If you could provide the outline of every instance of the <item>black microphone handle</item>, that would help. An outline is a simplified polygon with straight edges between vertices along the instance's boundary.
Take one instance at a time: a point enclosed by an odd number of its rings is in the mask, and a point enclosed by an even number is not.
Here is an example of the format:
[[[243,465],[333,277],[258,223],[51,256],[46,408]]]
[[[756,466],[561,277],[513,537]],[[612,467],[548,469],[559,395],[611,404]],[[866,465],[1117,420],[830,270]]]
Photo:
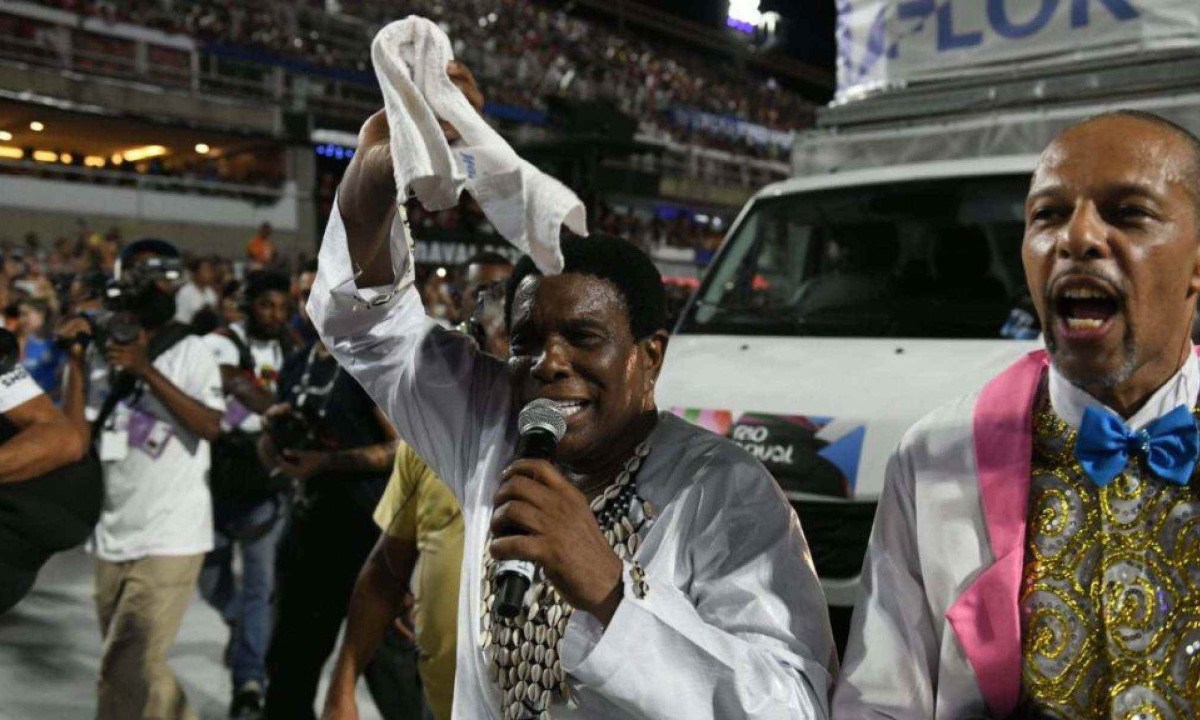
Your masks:
[[[496,593],[494,608],[497,614],[505,618],[511,618],[518,615],[524,604],[524,597],[532,582],[535,571],[535,565],[527,561],[503,561],[497,564],[495,571]],[[516,457],[524,459],[549,459],[553,456],[558,440],[553,433],[545,429],[535,427],[520,436]]]
[[[510,619],[516,617],[524,606],[524,597],[531,584],[531,577],[517,570],[515,566],[527,566],[531,575],[535,565],[526,561],[505,561],[498,566],[496,572],[496,594],[494,602],[494,611],[501,617]]]
[[[551,459],[554,454],[558,441],[551,431],[536,426],[520,436],[518,443],[516,457],[522,459]]]

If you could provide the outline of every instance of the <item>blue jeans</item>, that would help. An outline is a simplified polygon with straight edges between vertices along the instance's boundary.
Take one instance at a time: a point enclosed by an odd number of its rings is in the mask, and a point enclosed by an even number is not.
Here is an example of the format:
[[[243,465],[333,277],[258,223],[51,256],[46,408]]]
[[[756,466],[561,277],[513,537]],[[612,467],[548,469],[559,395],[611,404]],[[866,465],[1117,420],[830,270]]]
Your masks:
[[[265,660],[272,624],[271,598],[274,587],[276,549],[284,523],[279,511],[287,505],[281,496],[252,504],[214,500],[214,549],[206,556],[199,580],[200,593],[209,604],[219,612],[234,634],[232,638],[232,678],[235,689],[252,680],[265,685],[266,674]],[[241,549],[242,574],[239,584],[233,570],[233,555],[235,546]]]

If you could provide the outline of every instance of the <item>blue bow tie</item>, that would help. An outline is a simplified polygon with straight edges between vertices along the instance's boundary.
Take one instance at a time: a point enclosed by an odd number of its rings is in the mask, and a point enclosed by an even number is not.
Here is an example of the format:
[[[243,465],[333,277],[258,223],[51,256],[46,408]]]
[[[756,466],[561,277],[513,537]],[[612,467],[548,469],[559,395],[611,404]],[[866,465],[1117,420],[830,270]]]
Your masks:
[[[1150,470],[1159,478],[1181,486],[1188,484],[1200,453],[1200,431],[1189,408],[1182,405],[1154,421],[1140,431],[1134,432],[1119,418],[1110,412],[1092,407],[1086,408],[1078,433],[1075,451],[1083,469],[1098,487],[1106,486],[1125,469],[1131,455],[1136,453],[1142,456]]]

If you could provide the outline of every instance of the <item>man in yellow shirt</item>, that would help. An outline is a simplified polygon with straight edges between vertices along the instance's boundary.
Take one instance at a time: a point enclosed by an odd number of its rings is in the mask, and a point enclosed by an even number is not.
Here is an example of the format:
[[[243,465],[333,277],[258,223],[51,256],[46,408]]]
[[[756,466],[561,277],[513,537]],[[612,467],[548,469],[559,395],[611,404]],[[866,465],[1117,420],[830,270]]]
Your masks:
[[[388,627],[400,614],[410,581],[414,598],[413,623],[419,651],[418,667],[428,708],[436,720],[450,720],[453,701],[459,586],[463,549],[463,516],[451,491],[406,443],[398,443],[394,470],[373,517],[384,533],[361,570],[350,604],[345,635],[327,696],[324,715],[325,720],[356,720],[358,716],[354,695],[356,683]],[[508,344],[503,322],[503,283],[513,268],[503,256],[483,252],[468,260],[460,317],[468,318],[466,331],[474,335],[485,352],[507,358]]]
[[[387,552],[383,558],[397,574],[396,579],[404,579],[410,571],[414,602],[412,621],[419,650],[418,667],[427,704],[435,718],[449,718],[451,714],[455,670],[458,592],[463,550],[463,519],[457,502],[449,489],[407,444],[400,442],[394,472],[373,517],[386,536]]]

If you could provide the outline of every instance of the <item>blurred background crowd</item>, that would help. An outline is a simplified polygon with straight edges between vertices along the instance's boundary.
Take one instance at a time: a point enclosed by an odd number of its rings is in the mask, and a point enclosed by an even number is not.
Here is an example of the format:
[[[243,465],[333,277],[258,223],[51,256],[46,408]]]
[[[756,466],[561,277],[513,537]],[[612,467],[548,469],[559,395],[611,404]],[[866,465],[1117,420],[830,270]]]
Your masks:
[[[741,204],[759,187],[787,176],[794,132],[813,125],[813,112],[829,86],[810,78],[813,67],[776,51],[766,52],[735,32],[700,25],[632,0],[614,6],[595,0],[415,0],[401,4],[368,0],[245,3],[229,0],[22,0],[0,6],[0,72],[9,67],[30,93],[63,93],[79,100],[41,103],[0,94],[0,176],[18,179],[22,192],[7,203],[21,208],[0,232],[13,247],[26,248],[25,233],[34,232],[51,275],[64,275],[56,265],[69,256],[76,265],[112,248],[61,239],[67,218],[89,212],[106,231],[114,224],[134,234],[169,236],[187,250],[206,248],[232,259],[241,254],[241,239],[265,218],[274,222],[277,240],[294,257],[310,252],[332,206],[338,183],[355,150],[358,125],[382,103],[369,59],[370,40],[383,23],[414,13],[438,21],[485,92],[484,116],[523,156],[576,189],[589,209],[591,226],[630,238],[652,254],[665,274],[693,286]],[[436,217],[415,208],[411,220],[427,240],[466,250],[443,254],[449,263],[501,241],[471,200]],[[52,203],[63,183],[91,185],[90,199]],[[144,98],[121,92],[129,80],[146,91]],[[73,91],[55,87],[66,78],[81,78]]]
[[[455,55],[476,69],[494,104],[544,112],[548,96],[608,102],[638,120],[640,130],[655,136],[764,157],[786,158],[787,147],[781,142],[763,142],[714,127],[697,126],[680,120],[673,110],[699,111],[784,132],[811,124],[815,104],[769,77],[754,76],[676,46],[657,43],[643,35],[581,18],[566,7],[544,0],[420,0],[404,3],[404,14],[419,14],[437,21],[453,40]],[[243,46],[325,68],[370,74],[369,40],[383,23],[398,19],[396,3],[374,0],[240,3],[229,0],[45,0],[47,4],[110,22],[127,22],[209,42]],[[329,9],[336,9],[341,22],[331,23]]]
[[[0,302],[5,326],[19,337],[22,364],[53,399],[58,397],[64,359],[63,351],[54,344],[54,328],[61,318],[99,311],[118,256],[128,240],[119,227],[99,227],[82,218],[53,238],[28,233],[19,239],[0,238]],[[286,254],[275,245],[272,225],[264,222],[255,234],[245,240],[243,253],[236,255],[186,253],[187,278],[177,297],[177,321],[192,325],[194,334],[203,335],[243,320],[244,280],[250,272],[266,269],[286,273],[293,279],[293,304],[289,326],[298,347],[308,343],[297,311],[301,298],[295,282],[314,260],[310,253]],[[466,267],[461,263],[420,263],[417,268],[417,281],[430,316],[451,327],[468,319],[460,316]],[[719,243],[720,236],[681,219],[648,223],[605,209],[599,229],[646,243],[673,227],[700,243]],[[456,222],[457,212],[431,214],[412,202],[410,219],[418,236],[433,225]],[[693,284],[678,281],[669,284],[672,314],[678,314]]]
[[[53,238],[45,238],[31,232],[19,240],[0,238],[3,263],[0,273],[0,305],[3,309],[5,327],[17,334],[21,349],[21,363],[48,394],[57,397],[65,355],[54,343],[54,328],[61,318],[101,311],[106,288],[112,280],[118,256],[128,240],[119,227],[99,228],[80,218],[72,228]],[[246,240],[244,256],[236,257],[191,254],[187,259],[188,277],[177,298],[177,320],[191,325],[199,336],[243,319],[241,307],[242,279],[255,269],[273,269],[293,273],[307,261],[306,257],[287,258],[278,253],[272,240],[270,223],[264,223],[256,234]]]

